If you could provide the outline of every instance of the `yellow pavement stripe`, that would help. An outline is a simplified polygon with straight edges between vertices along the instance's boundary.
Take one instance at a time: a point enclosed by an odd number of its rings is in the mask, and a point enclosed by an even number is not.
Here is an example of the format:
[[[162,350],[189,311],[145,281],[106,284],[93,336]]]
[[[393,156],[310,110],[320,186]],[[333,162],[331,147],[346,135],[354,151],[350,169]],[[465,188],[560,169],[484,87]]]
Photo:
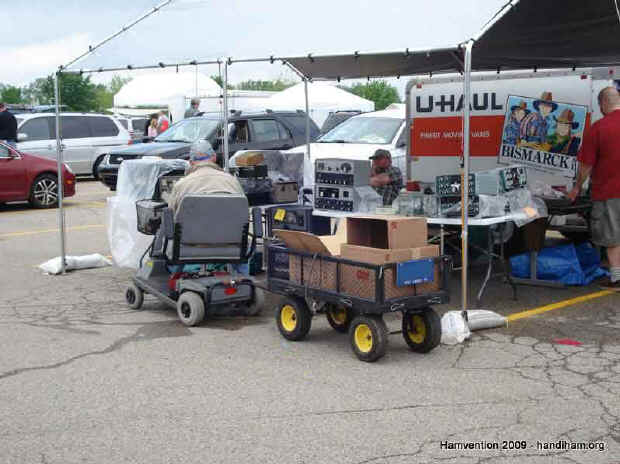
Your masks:
[[[29,231],[15,232],[10,233],[0,234],[0,238],[7,238],[16,237],[46,233],[59,232],[58,227],[53,229],[45,229]],[[97,228],[101,228],[106,227],[102,224],[98,224],[94,225],[88,225],[69,227],[65,229],[66,231],[83,230]]]
[[[616,292],[605,290],[574,298],[536,308],[512,314],[507,317],[508,322],[529,317],[535,315],[573,305],[612,294]]]
[[[1,216],[28,214],[49,212],[53,212],[57,215],[57,209],[55,208],[35,209],[28,206],[25,206],[26,209],[13,211],[0,211]],[[63,204],[63,209],[76,208],[74,207],[100,208],[104,208],[106,205],[106,203],[101,201],[79,201],[77,202],[67,202]]]

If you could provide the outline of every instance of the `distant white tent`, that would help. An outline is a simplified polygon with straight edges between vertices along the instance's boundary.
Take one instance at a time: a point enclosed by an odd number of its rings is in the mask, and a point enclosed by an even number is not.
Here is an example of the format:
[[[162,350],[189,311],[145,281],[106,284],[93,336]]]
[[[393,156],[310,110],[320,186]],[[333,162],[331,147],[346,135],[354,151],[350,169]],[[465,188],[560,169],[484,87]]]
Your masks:
[[[308,96],[309,100],[310,116],[319,127],[323,124],[329,113],[334,111],[357,110],[365,112],[374,111],[375,107],[374,102],[360,97],[329,83],[323,82],[313,82],[308,85]],[[290,110],[305,109],[305,104],[304,83],[299,83],[272,96],[267,102],[269,108],[275,110]]]
[[[160,71],[137,76],[127,83],[121,89],[114,97],[114,108],[162,107],[170,109],[174,122],[182,119],[186,104],[186,98],[197,95],[218,97],[223,90],[213,79],[201,73],[189,72]]]

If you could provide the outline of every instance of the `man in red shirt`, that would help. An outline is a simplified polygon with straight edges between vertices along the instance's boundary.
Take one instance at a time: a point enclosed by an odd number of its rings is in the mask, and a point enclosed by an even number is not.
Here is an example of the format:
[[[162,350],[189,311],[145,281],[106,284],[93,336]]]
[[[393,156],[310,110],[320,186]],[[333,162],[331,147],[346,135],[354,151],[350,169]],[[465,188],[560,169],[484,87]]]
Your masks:
[[[596,244],[607,248],[607,252],[611,274],[610,281],[604,284],[603,288],[620,292],[620,95],[614,87],[607,87],[600,92],[598,98],[599,105],[604,117],[592,125],[585,137],[578,156],[579,168],[575,186],[569,194],[569,198],[574,201],[581,191],[584,182],[591,176],[593,207],[591,217],[592,240]]]

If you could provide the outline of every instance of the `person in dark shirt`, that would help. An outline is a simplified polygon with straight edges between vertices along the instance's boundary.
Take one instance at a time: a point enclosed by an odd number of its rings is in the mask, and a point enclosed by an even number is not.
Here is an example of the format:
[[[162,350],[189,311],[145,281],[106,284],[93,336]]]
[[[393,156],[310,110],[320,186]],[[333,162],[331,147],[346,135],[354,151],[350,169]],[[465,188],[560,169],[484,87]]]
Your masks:
[[[4,141],[11,146],[16,147],[17,137],[17,121],[14,115],[10,111],[9,112],[4,102],[0,102],[0,141]]]
[[[370,185],[378,194],[382,196],[384,206],[391,206],[398,195],[403,185],[402,175],[400,169],[392,165],[392,161],[390,151],[383,149],[378,149],[373,156],[369,157],[372,161],[372,167],[369,180]]]

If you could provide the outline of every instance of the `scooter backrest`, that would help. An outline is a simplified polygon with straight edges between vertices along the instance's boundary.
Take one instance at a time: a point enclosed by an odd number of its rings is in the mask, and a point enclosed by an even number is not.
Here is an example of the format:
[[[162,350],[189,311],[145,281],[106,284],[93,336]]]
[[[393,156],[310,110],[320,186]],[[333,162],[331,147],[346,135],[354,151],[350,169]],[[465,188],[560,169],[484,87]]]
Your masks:
[[[244,229],[248,223],[249,217],[248,200],[244,195],[220,193],[216,194],[194,195],[185,196],[182,200],[174,222],[181,225],[181,245],[198,246],[241,245],[243,241]]]

